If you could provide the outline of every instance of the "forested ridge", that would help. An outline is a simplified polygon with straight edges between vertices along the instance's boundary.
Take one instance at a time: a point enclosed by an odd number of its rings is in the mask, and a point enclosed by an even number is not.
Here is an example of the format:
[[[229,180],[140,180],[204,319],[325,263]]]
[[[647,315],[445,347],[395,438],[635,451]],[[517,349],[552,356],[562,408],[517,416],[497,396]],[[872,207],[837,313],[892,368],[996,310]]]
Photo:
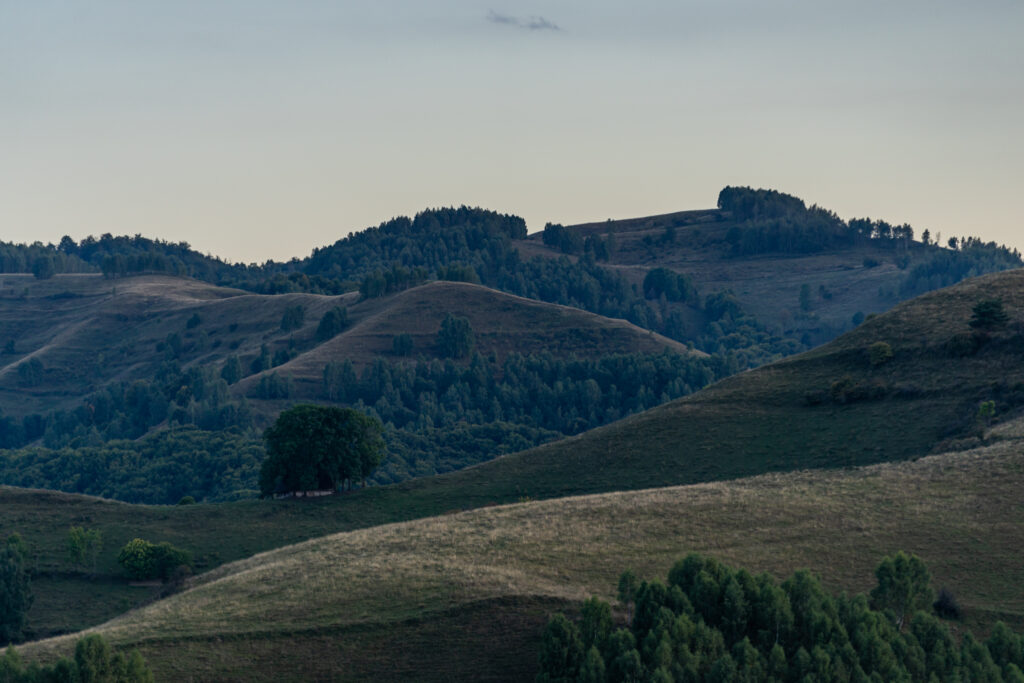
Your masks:
[[[596,427],[690,393],[736,370],[715,357],[666,354],[613,354],[589,359],[556,357],[550,354],[512,354],[500,365],[474,352],[465,366],[450,359],[395,364],[380,360],[357,374],[350,361],[330,362],[324,369],[321,399],[354,407],[383,421],[388,455],[370,481],[379,484],[446,472]],[[0,433],[8,450],[0,452],[0,477],[5,483],[106,496],[132,502],[173,503],[186,494],[200,500],[229,500],[253,495],[264,451],[260,436],[262,425],[245,397],[233,397],[225,380],[208,367],[183,370],[169,360],[153,380],[116,384],[87,398],[76,410],[29,416],[20,421],[0,417]],[[39,438],[43,446],[24,447]]]
[[[435,279],[473,282],[521,296],[579,308],[610,317],[624,319],[709,352],[733,350],[745,368],[807,348],[806,342],[772,335],[737,303],[727,320],[716,316],[707,299],[727,292],[699,292],[682,272],[678,282],[666,282],[667,269],[653,268],[641,287],[607,265],[614,261],[617,239],[613,225],[606,233],[586,235],[553,223],[545,227],[542,241],[561,255],[522,257],[519,247],[527,237],[525,222],[517,216],[464,206],[426,210],[411,218],[400,216],[316,249],[305,259],[249,265],[233,264],[194,251],[187,245],[140,237],[89,236],[77,243],[66,236],[56,245],[0,245],[0,272],[34,272],[41,278],[64,272],[101,272],[112,279],[138,273],[169,273],[267,294],[302,292],[326,294],[359,291],[366,297],[382,296]],[[957,282],[963,278],[1023,265],[1018,252],[976,237],[951,237],[942,244],[926,230],[917,235],[913,227],[864,218],[845,221],[827,210],[781,192],[729,186],[720,192],[716,218],[723,231],[706,230],[701,242],[707,259],[736,259],[768,254],[806,254],[870,244],[888,251],[904,271],[894,292],[901,299]],[[653,253],[676,244],[676,229],[671,225],[659,239],[643,238]],[[866,258],[865,268],[878,263]]]

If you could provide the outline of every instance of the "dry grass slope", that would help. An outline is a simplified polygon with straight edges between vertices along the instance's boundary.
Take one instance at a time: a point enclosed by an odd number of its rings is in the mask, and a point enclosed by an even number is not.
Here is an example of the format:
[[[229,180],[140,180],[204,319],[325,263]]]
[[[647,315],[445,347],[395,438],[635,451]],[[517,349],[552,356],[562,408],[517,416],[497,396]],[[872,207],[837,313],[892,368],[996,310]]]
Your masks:
[[[329,361],[351,360],[358,370],[380,358],[396,362],[391,349],[395,334],[408,333],[414,338],[414,351],[410,359],[439,357],[434,338],[447,312],[468,317],[475,331],[477,349],[485,354],[495,353],[500,360],[512,350],[526,353],[546,351],[559,356],[672,351],[691,354],[684,345],[627,323],[567,307],[533,301],[465,283],[436,282],[383,298],[360,301],[357,293],[335,296],[303,294],[259,295],[187,279],[167,276],[140,276],[108,281],[98,275],[59,275],[43,282],[30,276],[8,274],[0,278],[0,327],[5,335],[0,341],[15,340],[15,354],[0,354],[0,409],[13,416],[78,407],[82,397],[109,382],[151,378],[166,355],[159,349],[170,334],[178,334],[182,342],[181,366],[221,366],[230,354],[241,356],[245,368],[265,344],[271,352],[295,345],[298,357],[270,371],[294,376],[296,398],[313,399],[321,397],[323,368]],[[314,337],[320,318],[334,306],[347,307],[352,326],[342,334],[322,344]],[[34,357],[45,370],[39,386],[26,386],[19,380],[18,367]],[[279,326],[286,308],[301,305],[305,310],[305,323],[297,330],[285,332]],[[250,376],[231,388],[237,394],[248,394],[261,375]],[[201,323],[190,329],[186,322],[197,313]],[[257,408],[272,412],[280,407],[276,401],[263,406]]]
[[[702,551],[734,564],[783,577],[800,566],[820,572],[831,590],[865,591],[873,584],[872,568],[883,555],[901,548],[923,556],[938,584],[952,588],[966,608],[970,625],[985,627],[998,618],[1024,624],[1023,568],[1018,551],[1024,544],[1024,510],[1019,493],[1024,482],[1023,423],[992,432],[992,445],[970,451],[853,470],[772,474],[736,481],[517,504],[333,535],[264,553],[195,578],[191,589],[95,628],[120,645],[139,646],[167,675],[262,680],[303,665],[301,657],[335,639],[361,642],[361,652],[344,647],[328,648],[318,666],[333,660],[334,671],[366,671],[390,679],[384,635],[393,627],[426,651],[439,646],[455,659],[438,670],[419,670],[423,679],[439,679],[453,670],[468,681],[475,666],[492,654],[509,663],[517,654],[503,648],[536,647],[531,635],[545,612],[595,594],[611,599],[617,574],[628,566],[649,577],[663,576],[671,563],[689,551]],[[441,636],[441,623],[455,628],[463,611],[468,624],[502,622],[525,629],[481,652],[479,640],[462,647]],[[44,657],[69,648],[72,637],[25,646],[32,657]],[[530,674],[536,652],[520,652],[519,665],[506,671],[510,680]],[[242,656],[264,646],[280,658],[269,670],[267,659]],[[415,636],[434,632],[437,642]]]

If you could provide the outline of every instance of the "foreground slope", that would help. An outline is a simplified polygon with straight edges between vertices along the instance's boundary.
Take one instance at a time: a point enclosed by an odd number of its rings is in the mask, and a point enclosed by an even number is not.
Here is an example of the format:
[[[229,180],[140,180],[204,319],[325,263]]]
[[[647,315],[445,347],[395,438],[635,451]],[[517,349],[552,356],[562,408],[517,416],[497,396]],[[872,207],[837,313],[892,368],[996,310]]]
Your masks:
[[[592,593],[612,599],[616,576],[627,567],[646,577],[663,576],[673,561],[695,550],[737,565],[782,577],[803,566],[820,573],[830,590],[865,591],[873,584],[872,569],[882,556],[900,548],[920,555],[930,567],[937,586],[949,586],[964,606],[970,626],[985,628],[998,619],[1024,623],[1024,600],[1018,588],[1024,576],[1018,549],[1024,545],[1024,511],[1018,495],[1024,480],[1024,423],[1017,421],[986,435],[993,445],[963,452],[859,469],[772,474],[738,481],[590,496],[493,508],[334,535],[264,553],[195,578],[191,589],[95,628],[120,646],[138,646],[162,678],[273,680],[279,676],[447,680],[522,680],[534,674],[540,628],[548,611],[569,607]],[[49,657],[72,646],[72,637],[25,646],[31,657]]]

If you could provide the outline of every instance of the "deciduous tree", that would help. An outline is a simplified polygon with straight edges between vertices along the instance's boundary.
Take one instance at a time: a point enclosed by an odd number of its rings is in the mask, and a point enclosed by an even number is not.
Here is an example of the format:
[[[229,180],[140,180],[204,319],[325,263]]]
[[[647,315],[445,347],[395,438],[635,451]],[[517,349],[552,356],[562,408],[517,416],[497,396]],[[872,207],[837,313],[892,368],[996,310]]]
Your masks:
[[[260,487],[263,495],[304,490],[335,489],[347,482],[350,484],[357,479],[363,480],[378,466],[383,454],[382,424],[377,419],[350,408],[301,404],[282,412],[273,425],[266,430],[264,437],[267,447],[267,456],[260,472]]]

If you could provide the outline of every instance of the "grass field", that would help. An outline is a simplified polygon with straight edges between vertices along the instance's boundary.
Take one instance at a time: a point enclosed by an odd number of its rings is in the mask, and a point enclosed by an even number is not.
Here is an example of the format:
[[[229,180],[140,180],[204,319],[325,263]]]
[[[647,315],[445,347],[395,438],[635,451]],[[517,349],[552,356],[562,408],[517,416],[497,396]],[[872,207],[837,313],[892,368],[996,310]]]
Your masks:
[[[337,534],[264,553],[194,578],[192,589],[125,615],[97,629],[120,646],[138,646],[164,676],[267,680],[292,667],[302,667],[312,652],[322,650],[316,666],[389,675],[385,661],[399,633],[403,660],[423,653],[423,679],[441,678],[444,671],[470,673],[493,658],[518,664],[494,678],[518,679],[529,675],[536,661],[536,632],[545,612],[570,606],[592,594],[612,598],[617,574],[629,567],[646,577],[663,577],[672,563],[691,550],[707,553],[732,564],[782,577],[803,566],[820,573],[829,590],[867,591],[873,584],[873,568],[883,555],[902,549],[919,554],[930,567],[936,586],[950,587],[965,608],[969,626],[983,630],[998,618],[1024,625],[1024,567],[1019,560],[1024,541],[1022,423],[1012,423],[990,433],[992,445],[970,451],[857,469],[770,474],[742,480],[516,504]],[[506,638],[460,642],[457,634],[478,624],[511,630]],[[33,657],[48,657],[71,646],[71,637],[28,645],[23,649]],[[449,654],[444,663],[427,654],[436,647]],[[248,656],[265,648],[275,660]]]

